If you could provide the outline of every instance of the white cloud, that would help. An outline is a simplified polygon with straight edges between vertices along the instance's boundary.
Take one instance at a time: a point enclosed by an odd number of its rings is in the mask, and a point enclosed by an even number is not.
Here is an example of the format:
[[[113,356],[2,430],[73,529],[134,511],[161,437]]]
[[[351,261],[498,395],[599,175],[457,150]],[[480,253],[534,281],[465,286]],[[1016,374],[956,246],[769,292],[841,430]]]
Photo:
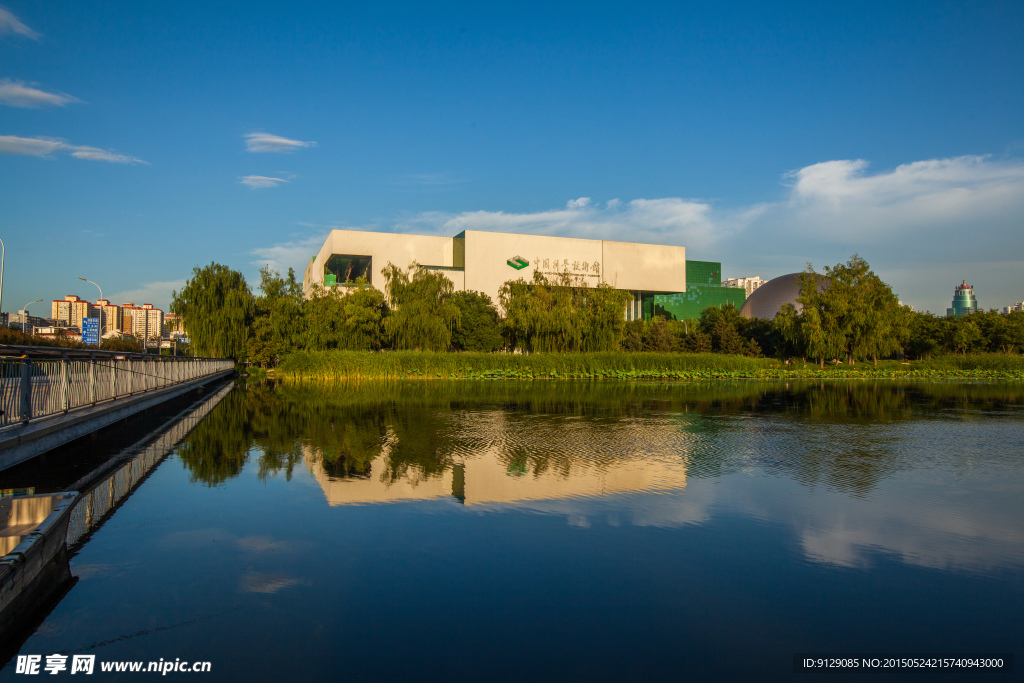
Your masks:
[[[736,223],[745,217],[726,211],[713,215],[711,204],[679,198],[636,199],[626,203],[614,201],[601,208],[586,197],[568,201],[566,208],[528,213],[509,213],[498,211],[477,211],[454,214],[428,212],[400,221],[397,230],[450,235],[465,230],[494,231],[668,244],[679,244],[700,249],[708,249],[743,226]]]
[[[141,160],[130,156],[118,154],[107,150],[84,146],[73,147],[71,155],[76,158],[114,163],[133,164],[144,164],[148,163]]]
[[[294,140],[267,133],[259,132],[253,132],[244,136],[246,139],[246,149],[250,152],[263,152],[290,153],[298,149],[315,146],[316,142]]]
[[[311,257],[317,253],[323,245],[328,234],[320,233],[312,236],[278,244],[273,246],[254,249],[250,253],[258,258],[250,263],[256,266],[261,267],[268,265],[273,269],[285,274],[289,267],[294,268],[297,279],[301,279]]]
[[[65,106],[66,104],[81,101],[76,98],[63,93],[43,91],[21,82],[3,78],[0,82],[0,104],[23,108],[37,108],[45,106]]]
[[[786,195],[782,201],[761,206],[741,241],[720,256],[752,272],[770,262],[778,267],[772,276],[801,269],[808,260],[818,267],[844,261],[855,251],[864,257],[907,303],[921,309],[943,312],[949,304],[952,288],[965,276],[985,296],[984,307],[1007,305],[1020,287],[1020,277],[1005,269],[978,268],[976,264],[1006,260],[1019,261],[1024,251],[1024,160],[997,160],[984,156],[963,156],[914,162],[871,174],[865,160],[835,160],[811,165],[786,175]],[[749,250],[750,243],[759,245],[756,251]]]
[[[276,187],[283,183],[288,183],[289,180],[282,178],[252,175],[241,177],[239,183],[249,186],[252,189],[258,189]]]
[[[41,137],[29,138],[14,136],[0,136],[0,153],[44,157],[59,151],[68,152],[71,156],[81,159],[127,164],[148,164],[137,158],[107,150],[86,146],[72,145],[56,139]]]
[[[41,39],[41,34],[33,30],[22,22],[13,14],[0,6],[0,35],[12,33],[21,35],[36,40]]]
[[[1002,216],[1011,218],[1018,228],[1024,201],[1024,164],[1019,161],[997,162],[983,156],[963,156],[954,158],[919,161],[899,166],[892,170],[871,175],[866,172],[868,162],[861,160],[840,160],[817,163],[786,175],[792,181],[788,201],[778,206],[785,220],[797,230],[839,244],[872,240],[890,241],[902,235],[921,234],[936,238],[936,231],[956,230],[987,223]],[[1011,227],[1005,221],[995,220],[1003,228]]]
[[[67,146],[61,141],[48,138],[26,138],[15,136],[0,136],[0,153],[35,156],[46,156],[58,150],[63,150]]]
[[[107,298],[113,303],[119,305],[123,303],[130,302],[140,305],[150,303],[168,313],[173,291],[180,291],[185,285],[186,279],[171,281],[162,281],[146,283],[134,289],[117,292]]]
[[[981,155],[913,162],[871,175],[864,160],[837,160],[814,164],[784,175],[784,196],[774,202],[727,208],[706,201],[676,197],[607,201],[603,208],[586,196],[567,201],[565,208],[523,213],[496,211],[469,211],[456,214],[425,212],[396,221],[395,230],[437,234],[454,234],[464,229],[502,231],[683,245],[692,248],[692,257],[727,260],[752,257],[763,263],[788,256],[798,271],[809,258],[820,265],[846,259],[855,250],[872,250],[898,255],[906,261],[961,260],[971,249],[984,251],[991,259],[992,249],[1024,253],[1024,232],[1019,229],[1024,210],[1024,161],[995,161]],[[963,239],[968,230],[973,240]]]

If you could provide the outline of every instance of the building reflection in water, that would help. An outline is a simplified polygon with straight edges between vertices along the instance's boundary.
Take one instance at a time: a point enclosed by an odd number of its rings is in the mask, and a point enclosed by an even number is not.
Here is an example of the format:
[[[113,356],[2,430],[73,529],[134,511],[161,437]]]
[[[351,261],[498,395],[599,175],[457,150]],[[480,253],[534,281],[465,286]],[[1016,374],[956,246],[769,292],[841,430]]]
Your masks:
[[[304,462],[331,506],[434,499],[451,497],[466,505],[499,505],[533,501],[556,500],[642,492],[651,493],[681,491],[687,485],[685,447],[689,437],[674,425],[629,424],[617,425],[602,424],[600,429],[591,428],[587,421],[570,419],[551,421],[531,420],[526,416],[493,411],[454,415],[448,426],[452,451],[438,459],[451,461],[449,466],[439,473],[427,474],[418,467],[405,468],[396,476],[391,454],[399,438],[389,429],[377,457],[370,463],[369,471],[356,476],[331,476],[317,447],[303,446]]]

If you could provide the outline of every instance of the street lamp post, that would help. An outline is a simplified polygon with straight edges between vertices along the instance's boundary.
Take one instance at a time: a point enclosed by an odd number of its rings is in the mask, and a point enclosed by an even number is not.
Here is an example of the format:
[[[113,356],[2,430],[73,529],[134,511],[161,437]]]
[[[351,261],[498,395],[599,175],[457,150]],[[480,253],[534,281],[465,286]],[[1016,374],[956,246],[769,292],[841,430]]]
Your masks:
[[[98,342],[98,346],[101,346],[104,329],[103,320],[103,307],[102,303],[99,307],[100,311],[99,327]],[[99,291],[100,296],[100,300],[104,300],[101,287],[96,283],[81,276],[76,276],[81,280],[95,285]]]
[[[26,303],[23,307],[22,312],[22,331],[24,335],[27,332],[25,331],[28,314],[28,306],[43,300],[41,298],[34,301]]]
[[[4,265],[5,247],[1,238],[0,240],[0,311],[2,311],[2,297],[3,275]],[[9,325],[9,319],[8,322]]]

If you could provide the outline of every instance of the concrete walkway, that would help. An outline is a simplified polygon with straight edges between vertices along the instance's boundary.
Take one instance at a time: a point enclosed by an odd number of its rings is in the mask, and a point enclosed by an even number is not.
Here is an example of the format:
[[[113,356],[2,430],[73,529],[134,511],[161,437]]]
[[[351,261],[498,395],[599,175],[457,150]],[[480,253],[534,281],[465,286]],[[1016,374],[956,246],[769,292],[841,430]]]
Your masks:
[[[64,413],[33,421],[26,425],[16,425],[0,431],[0,471],[4,470],[80,437],[108,426],[116,422],[201,386],[230,375],[234,370],[228,370],[160,389],[122,397],[94,405],[75,409]]]

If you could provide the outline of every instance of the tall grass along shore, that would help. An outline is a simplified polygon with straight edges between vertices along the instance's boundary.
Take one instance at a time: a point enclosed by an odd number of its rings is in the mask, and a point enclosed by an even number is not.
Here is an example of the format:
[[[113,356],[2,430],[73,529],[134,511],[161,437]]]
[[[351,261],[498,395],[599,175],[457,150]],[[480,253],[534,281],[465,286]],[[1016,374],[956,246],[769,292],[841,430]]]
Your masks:
[[[287,380],[390,379],[689,379],[846,378],[957,379],[1024,380],[1024,357],[999,354],[948,356],[913,362],[879,361],[878,366],[868,363],[830,365],[823,370],[815,364],[796,361],[788,366],[778,360],[712,353],[696,354],[659,353],[535,353],[529,354],[396,351],[380,352],[346,351],[298,351],[288,355],[273,373],[275,378]]]

